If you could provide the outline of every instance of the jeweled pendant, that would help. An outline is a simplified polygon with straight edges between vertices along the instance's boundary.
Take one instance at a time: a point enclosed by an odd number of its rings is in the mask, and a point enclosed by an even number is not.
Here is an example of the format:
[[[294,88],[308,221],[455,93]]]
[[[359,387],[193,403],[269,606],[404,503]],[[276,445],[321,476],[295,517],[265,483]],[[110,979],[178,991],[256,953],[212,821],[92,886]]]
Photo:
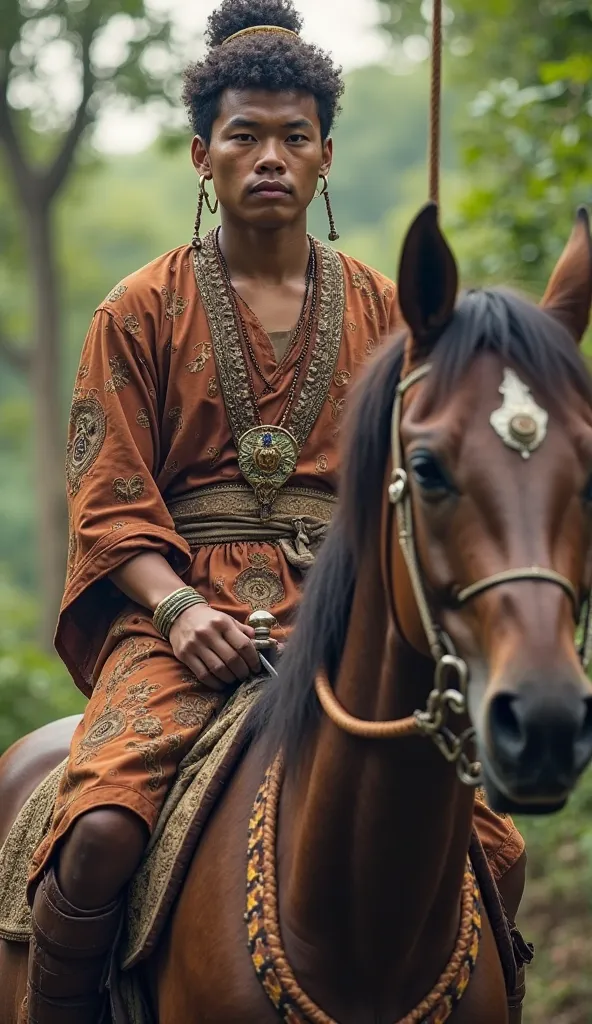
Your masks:
[[[259,505],[261,520],[271,519],[274,503],[278,492],[295,471],[299,454],[298,443],[289,431],[281,427],[263,425],[249,430],[240,437],[238,448],[238,459],[241,472],[254,491]]]

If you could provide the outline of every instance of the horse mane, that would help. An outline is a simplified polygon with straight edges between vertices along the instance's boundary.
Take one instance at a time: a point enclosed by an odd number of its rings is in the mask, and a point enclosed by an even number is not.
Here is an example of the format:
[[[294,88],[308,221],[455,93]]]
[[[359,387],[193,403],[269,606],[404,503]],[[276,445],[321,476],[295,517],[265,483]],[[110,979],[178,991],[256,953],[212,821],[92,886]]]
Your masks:
[[[265,753],[270,759],[282,748],[287,771],[297,766],[320,711],[314,688],[315,675],[322,665],[332,681],[336,679],[346,639],[358,567],[364,548],[364,538],[378,536],[386,466],[390,451],[392,409],[403,366],[406,332],[384,347],[357,386],[346,429],[338,510],[315,565],[308,574],[294,630],[279,666],[279,678],[271,683],[256,708],[250,725],[265,734]],[[570,334],[551,314],[506,289],[472,290],[461,298],[452,319],[430,356],[433,369],[426,381],[437,402],[455,388],[477,354],[486,350],[497,354],[524,372],[547,399],[557,401],[570,384],[592,403],[592,381],[579,350]]]

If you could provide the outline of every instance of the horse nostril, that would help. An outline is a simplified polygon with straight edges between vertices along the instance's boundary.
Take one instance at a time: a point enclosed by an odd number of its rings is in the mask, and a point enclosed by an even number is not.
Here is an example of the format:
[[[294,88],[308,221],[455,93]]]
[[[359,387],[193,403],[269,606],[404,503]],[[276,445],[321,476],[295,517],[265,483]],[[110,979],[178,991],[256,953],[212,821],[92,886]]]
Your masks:
[[[576,770],[579,774],[586,767],[592,755],[592,699],[588,698],[584,701],[585,705],[585,713],[575,744],[575,760]]]
[[[516,697],[512,695],[502,693],[495,696],[491,702],[489,720],[491,736],[499,750],[508,758],[517,759],[523,752],[526,741],[525,734],[515,709]]]

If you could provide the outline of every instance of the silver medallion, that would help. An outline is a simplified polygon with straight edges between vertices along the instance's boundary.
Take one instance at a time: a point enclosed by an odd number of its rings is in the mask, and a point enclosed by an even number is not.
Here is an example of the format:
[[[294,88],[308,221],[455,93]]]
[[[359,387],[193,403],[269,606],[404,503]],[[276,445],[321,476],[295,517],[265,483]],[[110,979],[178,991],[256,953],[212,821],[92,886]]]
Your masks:
[[[505,445],[519,452],[524,459],[528,459],[533,451],[541,445],[547,435],[548,413],[535,402],[528,388],[512,369],[505,368],[503,382],[498,391],[504,396],[502,406],[493,412],[490,418],[491,425]]]

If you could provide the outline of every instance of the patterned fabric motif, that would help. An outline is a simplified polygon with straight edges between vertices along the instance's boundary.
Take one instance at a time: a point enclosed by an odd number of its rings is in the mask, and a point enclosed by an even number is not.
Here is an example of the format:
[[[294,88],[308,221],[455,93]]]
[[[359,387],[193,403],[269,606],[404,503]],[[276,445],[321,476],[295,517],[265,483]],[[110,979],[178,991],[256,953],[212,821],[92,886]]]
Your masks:
[[[90,807],[112,802],[138,814],[152,831],[174,779],[178,765],[224,703],[224,696],[202,686],[188,668],[176,660],[169,645],[154,629],[150,615],[132,604],[113,623],[109,638],[112,649],[97,680],[83,718],[75,733],[67,766],[57,797],[51,833],[35,855],[33,873],[43,864],[55,839],[65,834],[77,816]]]
[[[66,473],[70,494],[77,495],[83,479],[97,459],[104,444],[106,433],[106,420],[104,408],[95,396],[77,397],[73,403],[70,416],[70,439],[67,446]]]

